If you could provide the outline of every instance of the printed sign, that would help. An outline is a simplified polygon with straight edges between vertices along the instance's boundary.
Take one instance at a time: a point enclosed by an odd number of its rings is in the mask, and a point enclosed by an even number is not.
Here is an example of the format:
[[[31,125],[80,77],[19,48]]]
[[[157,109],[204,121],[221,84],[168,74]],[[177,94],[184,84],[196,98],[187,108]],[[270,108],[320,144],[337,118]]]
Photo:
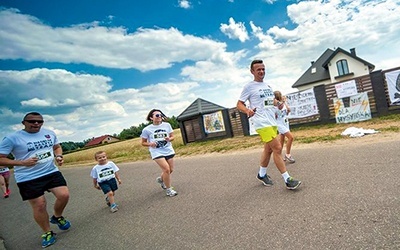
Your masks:
[[[343,98],[355,95],[358,94],[355,80],[351,80],[346,82],[335,84],[335,87],[338,98]]]
[[[370,108],[367,91],[359,94],[344,98],[333,98],[335,113],[336,123],[347,123],[368,120],[372,118]]]
[[[221,132],[225,131],[225,127],[224,124],[222,111],[220,111],[210,114],[203,115],[204,128],[206,133],[210,133]]]

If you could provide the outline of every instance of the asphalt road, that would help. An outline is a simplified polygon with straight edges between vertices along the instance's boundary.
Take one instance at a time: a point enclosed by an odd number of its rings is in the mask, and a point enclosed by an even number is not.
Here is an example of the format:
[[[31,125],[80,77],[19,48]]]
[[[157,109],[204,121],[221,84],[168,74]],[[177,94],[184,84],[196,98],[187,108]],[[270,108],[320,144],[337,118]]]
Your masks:
[[[288,166],[289,173],[303,182],[299,190],[293,191],[287,190],[279,173],[272,162],[268,172],[275,182],[273,187],[264,187],[256,178],[260,150],[184,158],[176,157],[176,170],[173,175],[173,185],[180,195],[168,198],[155,181],[160,171],[152,160],[120,165],[122,182],[115,198],[121,209],[113,214],[108,210],[101,192],[93,188],[89,174],[92,166],[62,169],[70,188],[71,198],[64,215],[73,223],[71,229],[63,233],[53,224],[52,229],[58,234],[57,243],[48,249],[217,249],[400,249],[400,183],[398,179],[400,168],[400,140],[387,140],[378,135],[367,135],[374,138],[372,143],[362,138],[356,138],[334,143],[301,147],[294,144],[293,153],[297,162]],[[21,201],[15,182],[12,180],[10,199],[0,199],[0,237],[4,239],[6,250],[41,249],[40,240],[41,231],[34,222],[29,204]],[[49,209],[54,203],[53,195],[47,194]]]

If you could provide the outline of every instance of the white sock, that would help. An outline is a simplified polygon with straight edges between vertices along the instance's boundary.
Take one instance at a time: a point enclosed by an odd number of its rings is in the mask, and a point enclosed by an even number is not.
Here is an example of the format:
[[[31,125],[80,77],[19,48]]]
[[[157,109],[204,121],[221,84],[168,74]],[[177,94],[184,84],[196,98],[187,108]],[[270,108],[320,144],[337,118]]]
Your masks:
[[[259,176],[262,177],[264,177],[267,173],[267,168],[265,167],[260,166],[259,172]]]
[[[287,171],[283,173],[282,176],[286,184],[288,178],[290,178],[290,176]]]

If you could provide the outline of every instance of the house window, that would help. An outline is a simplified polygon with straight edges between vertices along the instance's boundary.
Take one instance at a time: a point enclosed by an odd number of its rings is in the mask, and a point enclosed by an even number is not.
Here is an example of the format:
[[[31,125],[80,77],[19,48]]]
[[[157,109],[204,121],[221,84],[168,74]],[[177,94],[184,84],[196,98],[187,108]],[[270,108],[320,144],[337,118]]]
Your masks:
[[[344,75],[349,74],[348,63],[347,65],[347,60],[343,59],[344,60],[340,60],[336,63],[338,71],[338,75],[340,76]]]

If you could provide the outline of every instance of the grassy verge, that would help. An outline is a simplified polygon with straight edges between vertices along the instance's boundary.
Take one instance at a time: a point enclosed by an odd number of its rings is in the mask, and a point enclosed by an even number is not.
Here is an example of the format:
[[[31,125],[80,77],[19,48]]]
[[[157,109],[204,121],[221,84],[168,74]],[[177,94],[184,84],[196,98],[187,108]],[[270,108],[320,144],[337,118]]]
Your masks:
[[[347,138],[340,135],[347,127],[357,127],[367,129],[374,129],[383,132],[400,132],[400,113],[388,116],[376,118],[367,121],[349,124],[330,124],[314,126],[305,126],[292,129],[292,132],[295,138],[295,144],[300,143],[329,142]],[[141,140],[140,138],[133,139],[104,145],[75,152],[65,155],[64,161],[66,166],[91,165],[95,164],[94,156],[95,152],[102,150],[106,151],[109,158],[117,163],[138,161],[151,159],[148,150],[140,144]],[[188,156],[212,153],[222,153],[251,148],[259,148],[263,145],[257,135],[224,139],[216,139],[207,141],[190,143],[184,146],[180,130],[178,129],[174,131],[175,139],[173,142],[173,146],[176,152],[177,156]]]

